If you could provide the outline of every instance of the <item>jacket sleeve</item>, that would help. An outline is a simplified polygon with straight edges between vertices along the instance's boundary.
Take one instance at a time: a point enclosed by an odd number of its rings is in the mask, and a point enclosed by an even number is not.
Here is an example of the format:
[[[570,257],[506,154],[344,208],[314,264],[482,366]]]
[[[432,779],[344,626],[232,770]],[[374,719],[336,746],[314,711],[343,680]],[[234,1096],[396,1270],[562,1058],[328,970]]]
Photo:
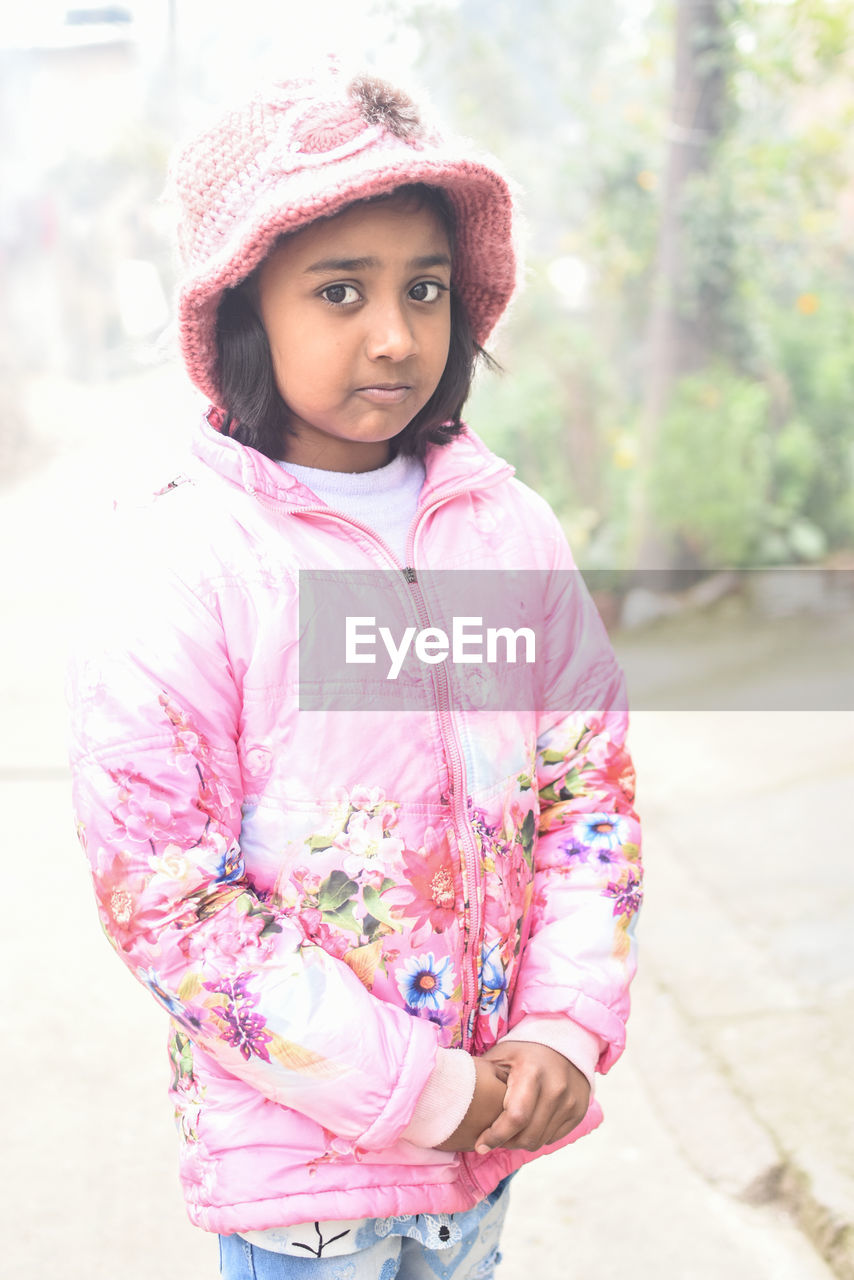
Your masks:
[[[624,681],[598,613],[561,533],[557,532],[547,619],[547,677],[537,747],[538,827],[534,850],[534,886],[531,926],[511,1007],[511,1038],[526,1038],[526,1025],[534,1028],[530,1036],[560,1049],[587,1073],[594,1062],[602,1073],[608,1070],[624,1048],[630,984],[636,968],[635,920],[641,901],[640,831],[634,808],[634,771],[626,747],[627,713]],[[549,1022],[557,1017],[553,1034],[549,1035]]]
[[[373,997],[346,962],[307,942],[297,924],[247,881],[240,845],[242,786],[237,746],[242,716],[241,693],[214,601],[204,600],[157,556],[148,564],[144,556],[113,567],[131,585],[125,590],[113,575],[100,578],[103,605],[89,621],[70,670],[73,790],[79,835],[90,864],[101,923],[117,954],[189,1036],[227,1072],[239,1077],[270,1099],[309,1116],[342,1139],[369,1150],[389,1147],[406,1127],[435,1063],[438,1040],[433,1026]]]

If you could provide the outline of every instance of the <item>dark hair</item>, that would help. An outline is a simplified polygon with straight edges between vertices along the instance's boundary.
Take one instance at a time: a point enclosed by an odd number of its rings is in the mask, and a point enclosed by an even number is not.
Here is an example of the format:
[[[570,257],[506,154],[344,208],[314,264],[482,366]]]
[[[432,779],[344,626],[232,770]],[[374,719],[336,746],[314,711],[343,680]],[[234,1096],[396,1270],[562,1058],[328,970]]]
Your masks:
[[[291,431],[288,408],[278,391],[266,332],[257,310],[254,290],[258,267],[252,275],[224,293],[218,308],[216,328],[217,372],[226,412],[224,430],[237,440],[275,459],[281,457]],[[442,377],[428,402],[392,443],[397,453],[423,457],[428,443],[446,444],[463,429],[460,416],[469,393],[478,357],[494,368],[496,363],[474,340],[466,310],[452,286],[450,299],[451,327],[449,351]],[[443,223],[453,251],[455,240],[454,212],[445,191],[422,184],[410,184],[358,203],[375,203],[404,194],[434,211]]]

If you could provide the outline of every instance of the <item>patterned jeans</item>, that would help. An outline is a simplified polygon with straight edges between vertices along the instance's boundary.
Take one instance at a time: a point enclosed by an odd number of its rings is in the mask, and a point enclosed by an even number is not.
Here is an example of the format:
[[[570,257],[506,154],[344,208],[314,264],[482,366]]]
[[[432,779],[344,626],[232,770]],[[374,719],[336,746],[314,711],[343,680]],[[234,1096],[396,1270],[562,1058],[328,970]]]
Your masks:
[[[473,1210],[457,1215],[412,1215],[370,1223],[373,1239],[353,1252],[331,1257],[300,1256],[272,1252],[251,1244],[238,1235],[220,1236],[220,1274],[223,1280],[491,1280],[500,1258],[498,1247],[508,1203],[506,1182]]]

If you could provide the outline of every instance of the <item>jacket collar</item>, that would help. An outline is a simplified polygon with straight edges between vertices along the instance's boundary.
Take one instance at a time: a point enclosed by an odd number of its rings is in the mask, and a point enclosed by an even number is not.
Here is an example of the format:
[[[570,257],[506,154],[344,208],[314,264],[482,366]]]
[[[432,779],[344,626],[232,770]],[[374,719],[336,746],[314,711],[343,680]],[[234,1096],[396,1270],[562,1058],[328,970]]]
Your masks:
[[[251,494],[257,493],[282,504],[285,508],[296,511],[325,505],[312,491],[266,456],[220,432],[221,415],[212,405],[200,421],[191,443],[193,454],[228,481]],[[446,446],[429,445],[425,459],[426,478],[418,506],[440,501],[455,492],[484,488],[513,475],[514,468],[494,454],[472,430],[466,426],[461,434]]]

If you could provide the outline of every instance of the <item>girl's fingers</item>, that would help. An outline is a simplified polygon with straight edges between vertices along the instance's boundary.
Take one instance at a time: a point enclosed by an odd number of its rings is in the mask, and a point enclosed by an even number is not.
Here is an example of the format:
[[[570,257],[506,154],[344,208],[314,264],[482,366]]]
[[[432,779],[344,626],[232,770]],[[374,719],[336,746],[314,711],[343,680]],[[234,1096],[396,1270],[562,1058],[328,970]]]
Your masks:
[[[581,1122],[586,1114],[587,1107],[578,1106],[573,1109],[569,1116],[565,1116],[560,1123],[551,1126],[542,1145],[547,1146],[559,1141],[570,1134]]]
[[[473,1149],[481,1155],[499,1147],[524,1149],[533,1152],[560,1140],[580,1124],[586,1112],[589,1099],[589,1084],[578,1070],[555,1054],[560,1070],[550,1060],[551,1054],[528,1056],[514,1051],[515,1061],[497,1064],[507,1073],[503,1109],[498,1117],[479,1135]]]
[[[558,1119],[551,1105],[535,1092],[533,1110],[523,1115],[517,1099],[512,1110],[506,1106],[500,1117],[478,1137],[474,1145],[475,1151],[482,1155],[497,1147],[516,1148],[535,1151],[561,1140],[580,1124],[584,1117],[587,1107],[579,1102],[573,1104],[569,1110],[561,1108]]]
[[[498,1147],[535,1151],[546,1145],[552,1140],[547,1135],[554,1126],[554,1108],[540,1091],[538,1083],[533,1081],[522,1097],[518,1089],[502,1114],[481,1137],[475,1149],[483,1152]]]
[[[482,1134],[475,1146],[475,1150],[483,1154],[496,1147],[517,1145],[515,1140],[529,1125],[539,1099],[539,1087],[534,1079],[511,1071],[509,1075],[502,1112],[489,1128]]]

